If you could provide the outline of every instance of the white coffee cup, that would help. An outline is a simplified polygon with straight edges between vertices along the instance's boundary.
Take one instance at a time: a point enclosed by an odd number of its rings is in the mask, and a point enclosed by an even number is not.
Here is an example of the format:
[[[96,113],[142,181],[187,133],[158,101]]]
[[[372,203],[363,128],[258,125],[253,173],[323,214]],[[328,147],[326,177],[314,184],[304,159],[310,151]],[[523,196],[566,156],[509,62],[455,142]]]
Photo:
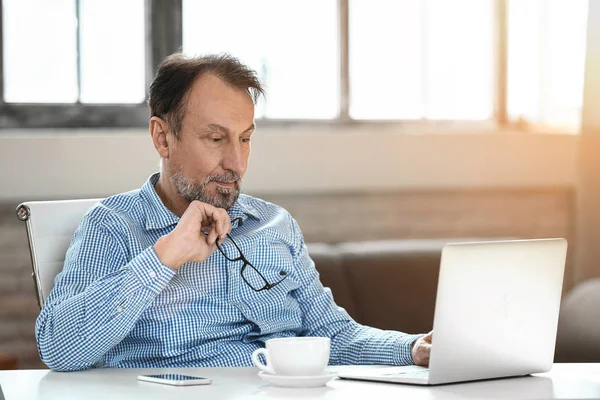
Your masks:
[[[330,339],[326,337],[292,337],[288,338],[279,338],[267,340],[265,348],[255,350],[252,355],[252,362],[260,369],[271,374],[293,376],[314,376],[322,374],[329,362],[330,348]],[[262,353],[266,360],[266,365],[261,362],[258,357]]]

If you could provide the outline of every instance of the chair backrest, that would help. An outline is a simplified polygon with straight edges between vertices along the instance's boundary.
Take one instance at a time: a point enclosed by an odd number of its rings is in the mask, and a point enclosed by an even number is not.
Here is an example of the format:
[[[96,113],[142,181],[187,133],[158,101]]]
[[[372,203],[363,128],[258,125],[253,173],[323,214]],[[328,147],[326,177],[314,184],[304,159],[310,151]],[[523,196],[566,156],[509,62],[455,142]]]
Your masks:
[[[73,234],[77,228],[84,214],[101,199],[87,199],[83,200],[45,201],[26,202],[18,206],[17,215],[19,219],[26,222],[27,233],[32,261],[33,272],[32,276],[34,280],[39,307],[42,307],[53,287],[56,275],[62,270],[67,250]]]

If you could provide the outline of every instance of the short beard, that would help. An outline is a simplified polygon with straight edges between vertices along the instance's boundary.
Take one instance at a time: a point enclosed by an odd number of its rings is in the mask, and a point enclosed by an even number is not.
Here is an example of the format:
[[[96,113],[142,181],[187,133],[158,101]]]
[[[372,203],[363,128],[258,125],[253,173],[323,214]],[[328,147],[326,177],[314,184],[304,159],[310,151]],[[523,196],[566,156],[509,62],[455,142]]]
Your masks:
[[[238,199],[240,192],[240,185],[241,179],[239,175],[233,172],[229,172],[222,175],[209,175],[203,184],[196,184],[188,178],[181,172],[172,175],[171,179],[177,190],[180,196],[191,202],[195,200],[212,205],[212,206],[229,210]],[[235,182],[233,188],[216,187],[216,194],[212,194],[208,192],[207,188],[209,181]]]

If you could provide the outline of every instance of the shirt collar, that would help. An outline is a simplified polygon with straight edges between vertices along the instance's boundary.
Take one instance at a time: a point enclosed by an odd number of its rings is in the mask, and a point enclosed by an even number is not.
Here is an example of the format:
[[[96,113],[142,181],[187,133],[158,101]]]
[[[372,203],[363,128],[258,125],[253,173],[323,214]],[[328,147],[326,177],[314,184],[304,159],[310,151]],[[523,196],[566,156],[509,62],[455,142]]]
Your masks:
[[[231,219],[233,228],[239,226],[249,217],[259,220],[259,215],[255,208],[250,205],[247,200],[246,196],[241,194],[238,199],[227,212]],[[241,222],[235,221],[241,218]]]
[[[179,222],[180,218],[169,210],[165,206],[155,190],[155,186],[158,182],[161,173],[156,173],[151,175],[142,187],[140,192],[143,199],[147,202],[148,206],[146,214],[146,229],[160,229],[175,225]],[[238,199],[227,212],[231,219],[233,228],[240,225],[236,220],[240,218],[243,223],[248,217],[259,219],[258,211],[248,203],[245,195],[241,195]]]

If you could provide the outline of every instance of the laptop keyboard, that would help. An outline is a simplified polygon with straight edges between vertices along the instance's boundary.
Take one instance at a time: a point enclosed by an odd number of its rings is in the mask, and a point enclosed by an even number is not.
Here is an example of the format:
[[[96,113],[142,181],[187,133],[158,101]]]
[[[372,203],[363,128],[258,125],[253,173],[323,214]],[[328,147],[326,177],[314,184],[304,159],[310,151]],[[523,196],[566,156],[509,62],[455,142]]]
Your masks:
[[[396,376],[419,377],[425,377],[429,374],[429,370],[427,368],[411,366],[406,367],[401,367],[397,369],[395,367],[393,371],[388,372],[380,374],[381,376],[392,377]]]

